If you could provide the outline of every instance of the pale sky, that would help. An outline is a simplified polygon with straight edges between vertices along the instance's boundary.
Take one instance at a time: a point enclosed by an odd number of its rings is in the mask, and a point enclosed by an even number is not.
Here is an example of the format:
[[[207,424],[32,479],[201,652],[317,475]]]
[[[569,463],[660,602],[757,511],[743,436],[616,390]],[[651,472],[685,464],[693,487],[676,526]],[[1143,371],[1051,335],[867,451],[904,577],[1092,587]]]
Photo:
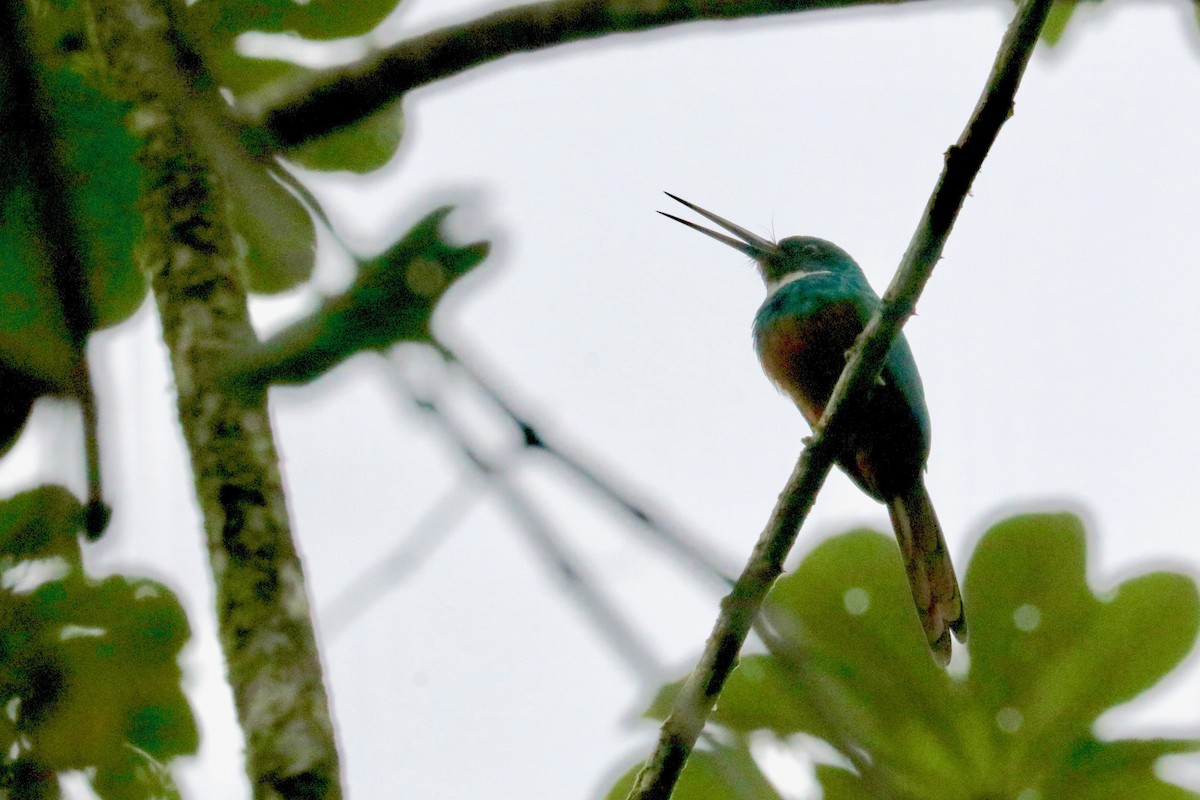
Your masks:
[[[341,237],[365,253],[380,249],[441,200],[460,204],[450,226],[461,239],[494,238],[494,256],[448,299],[435,322],[443,337],[475,354],[549,433],[567,440],[740,569],[808,433],[799,414],[760,372],[748,332],[764,289],[747,259],[658,216],[667,189],[767,236],[820,235],[847,248],[880,291],[890,281],[940,169],[976,101],[1013,7],[1007,2],[927,4],[691,25],[512,58],[411,94],[402,153],[378,175],[311,177]],[[1200,574],[1196,516],[1200,342],[1194,332],[1200,246],[1200,42],[1190,2],[1082,3],[1062,45],[1035,53],[1016,103],[906,332],[922,372],[934,430],[927,482],[961,572],[987,524],[1017,510],[1072,509],[1086,518],[1094,589],[1158,567]],[[422,568],[324,645],[349,793],[355,798],[596,797],[614,772],[649,753],[655,728],[632,721],[649,697],[538,562],[491,495],[472,510]],[[88,550],[90,569],[152,575],[179,591],[196,633],[185,663],[204,737],[202,758],[179,772],[191,796],[247,797],[229,695],[218,659],[207,565],[156,321],[148,305],[129,323],[95,338],[106,471],[117,510],[108,537]],[[422,513],[465,474],[456,454],[398,396],[382,358],[355,359],[313,386],[276,391],[271,397],[291,509],[318,611],[403,538]],[[715,619],[718,593],[651,547],[610,508],[543,460],[529,459],[518,475],[674,678],[690,667]],[[48,479],[81,488],[76,415],[57,404],[40,403],[27,435],[0,467],[3,493]],[[1195,733],[1200,665],[1194,656],[1167,686],[1101,720],[1104,735]],[[887,513],[837,474],[820,497],[797,548],[863,523],[887,530]],[[409,0],[388,29],[402,36],[504,4]],[[507,440],[502,421],[455,383],[449,398],[497,453]],[[317,288],[254,306],[265,328],[304,310]],[[394,360],[412,377],[437,376],[428,354],[405,349]],[[1175,760],[1164,773],[1200,791],[1200,758]],[[316,282],[326,292],[346,279],[343,260],[322,263]]]

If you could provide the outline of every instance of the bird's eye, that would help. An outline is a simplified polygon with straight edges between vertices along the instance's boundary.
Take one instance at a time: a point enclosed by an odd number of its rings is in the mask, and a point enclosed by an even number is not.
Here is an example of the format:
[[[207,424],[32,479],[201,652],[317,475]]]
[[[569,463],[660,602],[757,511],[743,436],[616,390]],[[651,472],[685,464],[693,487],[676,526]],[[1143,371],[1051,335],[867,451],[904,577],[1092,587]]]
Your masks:
[[[809,243],[802,248],[805,255],[813,257],[819,257],[821,253],[821,249],[818,245]]]

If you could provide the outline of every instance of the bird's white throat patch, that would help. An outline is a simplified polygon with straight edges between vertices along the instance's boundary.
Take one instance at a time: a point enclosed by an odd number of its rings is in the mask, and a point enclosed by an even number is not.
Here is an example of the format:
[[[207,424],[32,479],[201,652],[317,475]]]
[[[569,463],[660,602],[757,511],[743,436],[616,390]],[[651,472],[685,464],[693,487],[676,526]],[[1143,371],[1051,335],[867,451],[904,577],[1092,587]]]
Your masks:
[[[794,272],[779,280],[767,282],[767,293],[769,297],[786,286],[801,280],[822,275],[830,275],[833,273],[828,270],[820,270],[809,272],[800,271]]]

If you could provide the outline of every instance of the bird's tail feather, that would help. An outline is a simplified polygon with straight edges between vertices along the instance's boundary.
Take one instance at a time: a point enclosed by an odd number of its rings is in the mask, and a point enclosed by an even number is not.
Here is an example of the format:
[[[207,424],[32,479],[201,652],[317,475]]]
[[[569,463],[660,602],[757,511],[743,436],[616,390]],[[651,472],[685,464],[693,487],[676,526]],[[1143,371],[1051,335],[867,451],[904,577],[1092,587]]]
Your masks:
[[[888,501],[889,512],[904,561],[914,601],[932,652],[936,660],[944,666],[949,662],[951,649],[950,633],[962,643],[967,640],[967,625],[958,584],[946,544],[931,501],[922,481],[918,481],[913,487]]]

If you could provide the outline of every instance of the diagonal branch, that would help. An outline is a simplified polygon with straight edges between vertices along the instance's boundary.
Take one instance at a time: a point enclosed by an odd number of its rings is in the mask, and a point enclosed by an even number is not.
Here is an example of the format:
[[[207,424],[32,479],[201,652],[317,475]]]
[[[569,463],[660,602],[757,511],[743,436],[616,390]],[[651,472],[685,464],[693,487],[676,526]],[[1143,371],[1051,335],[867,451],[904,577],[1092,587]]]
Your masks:
[[[848,432],[844,408],[862,397],[879,372],[890,345],[909,316],[940,255],[965,197],[1003,123],[1011,116],[1015,94],[1052,0],[1024,0],[1007,32],[981,98],[959,141],[946,153],[946,163],[920,223],[881,304],[858,339],[828,403],[734,589],[722,603],[721,612],[700,659],[686,681],[662,727],[657,747],[634,783],[629,800],[666,800],[669,796],[729,674],[769,587],[782,571],[782,565]]]
[[[718,563],[718,559],[695,541],[695,537],[667,522],[620,488],[575,450],[551,439],[524,413],[498,389],[497,384],[469,360],[465,360],[461,350],[451,347],[440,340],[435,340],[434,345],[446,360],[457,367],[509,420],[521,432],[523,447],[545,453],[636,522],[653,542],[670,551],[699,573],[728,588],[734,581]]]
[[[287,98],[265,97],[243,109],[252,124],[261,124],[275,149],[292,147],[341,129],[383,108],[410,90],[514,54],[612,34],[634,32],[701,20],[724,20],[829,8],[898,3],[906,0],[725,0],[716,3],[703,0],[664,0],[660,2],[630,2],[626,0],[557,0],[514,6],[462,24],[444,27],[386,48],[354,64],[316,76],[308,83],[293,87]]]
[[[319,617],[324,639],[331,642],[350,627],[352,623],[403,579],[415,572],[451,534],[459,521],[482,495],[477,472],[471,472],[444,494],[419,518],[409,534],[387,553],[375,560],[320,610]]]
[[[406,394],[420,410],[428,413],[451,443],[499,496],[532,548],[551,572],[559,578],[564,588],[587,618],[639,680],[650,683],[661,679],[662,667],[655,655],[597,587],[576,556],[569,551],[560,534],[509,477],[504,466],[489,459],[474,447],[459,424],[433,399],[414,392],[394,369],[391,374],[398,389]]]

